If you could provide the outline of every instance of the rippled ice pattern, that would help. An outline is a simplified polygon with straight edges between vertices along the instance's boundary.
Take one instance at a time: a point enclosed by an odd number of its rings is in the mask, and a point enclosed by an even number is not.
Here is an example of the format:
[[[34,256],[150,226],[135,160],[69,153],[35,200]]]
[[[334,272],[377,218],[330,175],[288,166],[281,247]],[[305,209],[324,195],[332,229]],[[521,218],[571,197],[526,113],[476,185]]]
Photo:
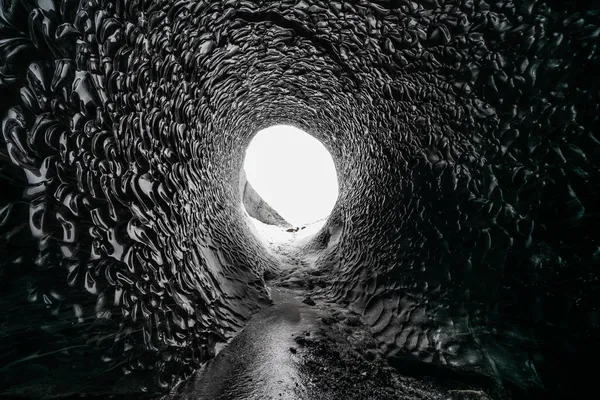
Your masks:
[[[339,175],[340,197],[330,219],[307,249],[330,278],[323,293],[361,313],[392,363],[404,372],[474,374],[495,384],[527,393],[544,389],[563,394],[593,382],[587,364],[597,359],[599,338],[599,177],[600,144],[598,140],[600,8],[592,2],[483,0],[313,1],[4,0],[0,2],[0,188],[0,392],[38,397],[57,394],[156,393],[167,390],[214,355],[215,347],[235,335],[252,313],[269,302],[262,273],[276,267],[274,258],[250,231],[238,186],[244,150],[258,129],[283,123],[295,125],[319,138],[333,155]]]

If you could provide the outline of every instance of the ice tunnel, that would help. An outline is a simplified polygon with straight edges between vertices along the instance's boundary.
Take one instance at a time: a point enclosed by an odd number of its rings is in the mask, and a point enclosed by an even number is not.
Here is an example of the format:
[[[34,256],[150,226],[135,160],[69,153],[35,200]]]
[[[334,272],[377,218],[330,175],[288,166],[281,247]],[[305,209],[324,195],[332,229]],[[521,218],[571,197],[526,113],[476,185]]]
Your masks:
[[[277,124],[295,125],[323,143],[335,160],[340,196],[323,227],[303,242],[321,276],[318,294],[357,313],[376,339],[377,348],[400,374],[479,381],[517,399],[554,394],[565,399],[594,384],[593,369],[599,353],[600,173],[599,110],[600,8],[591,2],[529,0],[263,1],[241,0],[5,0],[0,3],[0,188],[0,397],[47,398],[65,396],[157,396],[200,368],[258,312],[272,302],[267,280],[279,270],[280,255],[250,232],[240,182],[245,150],[258,130]]]

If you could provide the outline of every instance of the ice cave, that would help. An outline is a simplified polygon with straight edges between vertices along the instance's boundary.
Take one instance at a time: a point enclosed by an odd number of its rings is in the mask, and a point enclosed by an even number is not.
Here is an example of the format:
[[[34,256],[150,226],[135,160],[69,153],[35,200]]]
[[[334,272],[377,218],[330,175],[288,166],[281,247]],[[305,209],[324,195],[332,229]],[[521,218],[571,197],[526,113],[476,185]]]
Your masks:
[[[0,0],[0,399],[76,399],[315,400],[428,399],[475,400],[592,398],[600,346],[600,5],[591,0]],[[315,219],[290,217],[243,166],[252,142],[261,130],[283,125],[302,131],[326,151],[331,163],[316,176],[331,177],[323,210]],[[303,163],[306,173],[315,163],[296,146],[272,153],[282,162]],[[305,194],[301,184],[283,174],[278,179],[285,193]],[[309,208],[314,195],[296,203],[296,209]],[[272,166],[257,177],[281,171]]]

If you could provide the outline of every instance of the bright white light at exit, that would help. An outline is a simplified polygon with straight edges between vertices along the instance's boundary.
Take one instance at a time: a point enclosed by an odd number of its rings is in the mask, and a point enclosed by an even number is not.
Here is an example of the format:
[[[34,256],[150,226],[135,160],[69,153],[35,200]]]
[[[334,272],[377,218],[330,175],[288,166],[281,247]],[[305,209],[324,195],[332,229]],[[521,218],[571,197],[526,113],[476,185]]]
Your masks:
[[[258,132],[247,149],[244,167],[249,181],[260,196],[284,218],[295,227],[325,218],[331,213],[338,196],[338,185],[335,167],[331,156],[322,143],[302,130],[286,125],[276,125]]]

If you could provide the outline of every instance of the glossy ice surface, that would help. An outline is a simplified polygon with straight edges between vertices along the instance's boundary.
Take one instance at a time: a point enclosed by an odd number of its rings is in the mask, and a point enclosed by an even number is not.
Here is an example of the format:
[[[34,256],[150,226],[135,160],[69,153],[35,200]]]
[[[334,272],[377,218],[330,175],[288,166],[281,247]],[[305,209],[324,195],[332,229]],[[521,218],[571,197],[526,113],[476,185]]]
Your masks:
[[[543,389],[565,395],[592,382],[588,365],[598,359],[600,152],[598,124],[600,12],[594,2],[491,0],[310,1],[7,0],[0,2],[0,252],[0,393],[38,398],[58,394],[162,393],[213,357],[215,345],[235,336],[252,313],[269,302],[263,274],[278,268],[276,256],[252,234],[241,204],[239,181],[244,152],[254,132],[275,124],[291,124],[317,137],[333,155],[341,190],[336,208],[307,250],[325,279],[323,294],[355,310],[374,331],[380,348],[402,372],[434,371],[477,377],[526,393]]]

